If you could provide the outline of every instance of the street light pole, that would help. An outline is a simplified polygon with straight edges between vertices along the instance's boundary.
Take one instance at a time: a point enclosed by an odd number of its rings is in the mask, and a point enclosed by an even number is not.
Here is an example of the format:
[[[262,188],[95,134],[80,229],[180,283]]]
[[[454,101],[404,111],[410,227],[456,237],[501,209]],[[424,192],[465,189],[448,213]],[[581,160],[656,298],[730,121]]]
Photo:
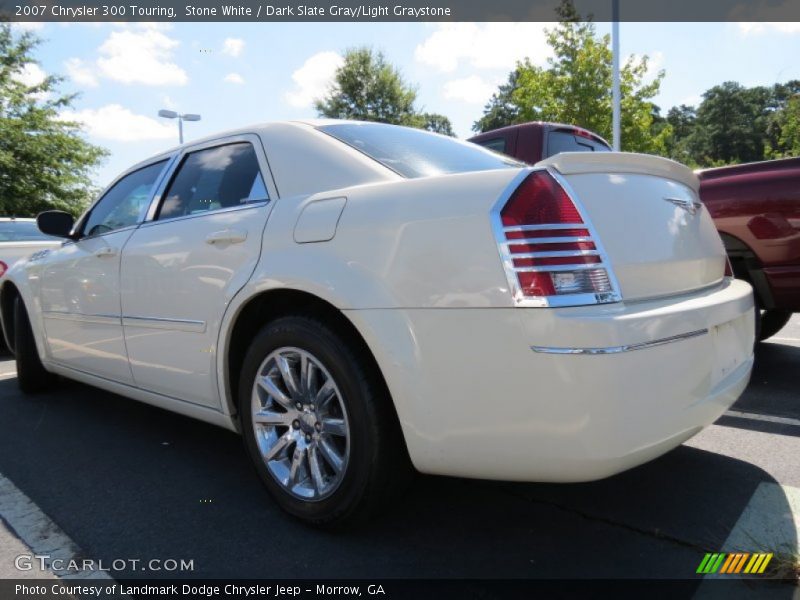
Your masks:
[[[612,0],[612,145],[614,151],[620,151],[621,147],[621,112],[620,108],[621,102],[620,77],[619,18],[619,0]]]
[[[180,114],[174,111],[161,109],[158,113],[158,116],[165,118],[178,120],[179,137],[179,141],[181,145],[184,143],[183,128],[183,121],[201,121],[201,115],[197,114]]]

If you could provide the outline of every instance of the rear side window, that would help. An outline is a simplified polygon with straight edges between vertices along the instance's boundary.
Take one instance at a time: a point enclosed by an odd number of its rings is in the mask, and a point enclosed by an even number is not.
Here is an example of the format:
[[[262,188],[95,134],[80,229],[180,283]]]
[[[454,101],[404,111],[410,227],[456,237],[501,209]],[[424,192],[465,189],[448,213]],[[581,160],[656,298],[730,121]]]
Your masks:
[[[83,236],[90,236],[99,235],[125,227],[135,225],[143,220],[149,206],[154,185],[166,162],[160,161],[129,174],[117,182],[93,207],[83,227]]]
[[[489,151],[475,144],[417,129],[378,123],[342,123],[320,126],[320,130],[351,146],[404,177],[413,178],[445,174],[515,167],[521,167],[521,163]]]
[[[35,222],[29,221],[8,221],[4,222],[0,222],[0,242],[25,241],[57,240],[58,238],[44,234],[40,232]]]
[[[608,146],[594,139],[577,135],[566,131],[552,131],[548,134],[547,157],[563,152],[576,152],[611,151]]]
[[[486,140],[476,142],[482,146],[493,151],[501,153],[506,153],[506,139],[503,137]]]
[[[168,188],[157,218],[160,220],[196,214],[270,200],[258,165],[258,161],[251,143],[244,142],[210,148],[190,153],[185,158]]]

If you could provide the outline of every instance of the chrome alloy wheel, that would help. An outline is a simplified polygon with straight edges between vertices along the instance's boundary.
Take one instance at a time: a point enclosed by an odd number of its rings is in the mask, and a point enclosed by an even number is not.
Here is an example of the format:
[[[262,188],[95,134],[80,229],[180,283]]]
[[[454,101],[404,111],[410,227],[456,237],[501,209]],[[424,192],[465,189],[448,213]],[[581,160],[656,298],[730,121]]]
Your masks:
[[[270,353],[258,369],[252,391],[251,410],[255,437],[262,459],[273,478],[290,494],[305,500],[317,501],[326,498],[338,488],[346,471],[349,455],[350,432],[347,414],[340,392],[333,378],[317,358],[308,352],[294,347],[281,347]]]

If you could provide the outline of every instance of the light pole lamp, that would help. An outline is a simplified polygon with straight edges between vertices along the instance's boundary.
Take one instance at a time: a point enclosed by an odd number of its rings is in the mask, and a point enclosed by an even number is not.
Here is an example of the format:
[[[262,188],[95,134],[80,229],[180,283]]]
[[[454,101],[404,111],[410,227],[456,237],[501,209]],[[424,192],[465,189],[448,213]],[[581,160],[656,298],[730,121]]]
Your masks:
[[[201,115],[197,114],[180,114],[175,111],[161,109],[158,113],[158,116],[170,119],[178,118],[179,138],[180,145],[184,143],[183,134],[183,121],[197,121],[201,120]]]

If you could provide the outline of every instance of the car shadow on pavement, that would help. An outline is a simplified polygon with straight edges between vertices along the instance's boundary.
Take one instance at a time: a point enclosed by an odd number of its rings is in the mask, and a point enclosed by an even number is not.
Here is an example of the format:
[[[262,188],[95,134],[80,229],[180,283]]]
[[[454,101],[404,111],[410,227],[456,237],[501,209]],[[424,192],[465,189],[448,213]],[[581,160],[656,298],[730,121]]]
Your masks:
[[[800,347],[781,343],[768,342],[759,344],[756,349],[756,358],[751,380],[746,392],[731,409],[735,412],[739,412],[766,417],[765,421],[725,415],[717,422],[721,425],[783,435],[800,436],[800,387],[797,374],[800,369]]]
[[[383,515],[352,531],[333,533],[309,528],[283,514],[264,491],[249,463],[238,435],[73,382],[63,382],[57,391],[30,398],[18,393],[15,379],[0,380],[0,469],[80,546],[87,557],[104,560],[166,558],[193,560],[193,571],[181,573],[123,571],[114,577],[352,578],[430,577],[445,578],[657,578],[700,579],[695,572],[705,552],[718,552],[760,483],[774,481],[766,472],[746,462],[684,446],[647,465],[603,481],[584,484],[515,484],[421,476]],[[783,514],[790,510],[788,504],[769,508]],[[796,545],[796,532],[791,530],[786,541]]]

